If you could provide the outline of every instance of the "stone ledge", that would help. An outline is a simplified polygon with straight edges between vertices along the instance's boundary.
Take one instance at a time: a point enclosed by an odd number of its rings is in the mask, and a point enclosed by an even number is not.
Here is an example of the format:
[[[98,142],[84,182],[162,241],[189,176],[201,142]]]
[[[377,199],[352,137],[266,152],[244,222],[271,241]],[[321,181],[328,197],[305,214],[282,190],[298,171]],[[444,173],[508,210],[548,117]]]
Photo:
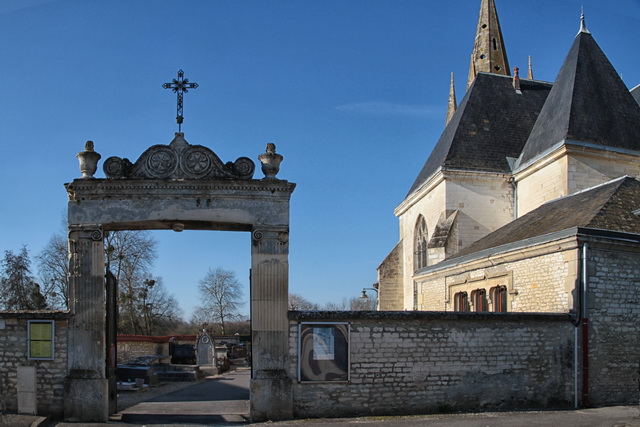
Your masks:
[[[476,312],[452,312],[430,311],[288,311],[288,319],[295,321],[338,321],[361,320],[396,320],[400,321],[423,320],[459,320],[492,321],[500,320],[505,322],[527,320],[564,322],[571,322],[575,316],[569,313],[538,313],[524,312],[496,313],[484,312],[480,313]]]

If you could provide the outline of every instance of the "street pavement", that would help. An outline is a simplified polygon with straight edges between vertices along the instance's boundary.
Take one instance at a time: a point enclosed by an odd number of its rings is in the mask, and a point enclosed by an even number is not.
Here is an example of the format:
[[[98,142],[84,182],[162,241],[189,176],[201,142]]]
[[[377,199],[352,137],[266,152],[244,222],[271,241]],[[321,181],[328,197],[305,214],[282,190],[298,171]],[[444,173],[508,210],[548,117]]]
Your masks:
[[[230,425],[247,423],[249,412],[249,394],[250,368],[239,368],[234,371],[221,376],[203,381],[183,389],[157,397],[148,401],[137,404],[120,412],[120,421],[125,423],[142,424],[172,424],[181,423],[213,425]]]
[[[50,427],[54,426],[59,427],[96,426],[125,427],[155,425],[155,427],[170,426],[235,426],[248,424],[250,371],[247,367],[240,369],[149,400],[127,408],[119,414],[119,419],[115,419],[108,424],[92,424],[52,423]],[[442,414],[411,416],[367,417],[340,419],[333,418],[296,420],[252,424],[256,426],[318,426],[322,425],[358,427],[377,427],[384,423],[384,427],[409,426],[446,427],[509,427],[518,426],[545,427],[549,426],[570,427],[640,427],[640,406],[619,406],[613,407],[560,411],[541,411],[452,414]]]

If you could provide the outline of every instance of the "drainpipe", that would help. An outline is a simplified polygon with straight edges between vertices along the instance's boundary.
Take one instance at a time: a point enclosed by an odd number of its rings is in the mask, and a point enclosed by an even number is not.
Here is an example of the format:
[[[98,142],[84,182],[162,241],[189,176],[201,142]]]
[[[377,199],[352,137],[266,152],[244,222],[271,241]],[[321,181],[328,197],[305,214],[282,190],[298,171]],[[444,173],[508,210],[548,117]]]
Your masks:
[[[588,289],[588,244],[584,241],[582,251],[582,279],[581,312],[582,334],[582,407],[589,407],[589,382],[589,358],[588,354],[589,346],[589,341],[588,337],[589,329],[588,306],[588,297],[587,293]]]
[[[513,176],[512,176],[510,177],[509,177],[508,181],[511,185],[513,189],[513,215],[514,219],[518,219],[518,190],[517,185]]]

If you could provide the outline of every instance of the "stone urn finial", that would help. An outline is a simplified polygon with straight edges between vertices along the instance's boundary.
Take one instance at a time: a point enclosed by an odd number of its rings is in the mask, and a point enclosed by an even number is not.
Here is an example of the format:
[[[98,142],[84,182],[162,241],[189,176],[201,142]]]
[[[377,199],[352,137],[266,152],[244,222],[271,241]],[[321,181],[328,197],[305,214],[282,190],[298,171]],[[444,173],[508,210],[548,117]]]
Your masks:
[[[94,151],[94,145],[93,141],[86,141],[84,152],[79,152],[76,157],[77,157],[79,161],[79,165],[82,175],[81,179],[92,179],[97,169],[97,165],[102,155]]]
[[[274,143],[268,143],[266,147],[266,152],[258,156],[258,158],[262,165],[262,170],[267,180],[277,180],[276,176],[279,171],[280,164],[283,159],[282,155],[276,153],[276,147]]]

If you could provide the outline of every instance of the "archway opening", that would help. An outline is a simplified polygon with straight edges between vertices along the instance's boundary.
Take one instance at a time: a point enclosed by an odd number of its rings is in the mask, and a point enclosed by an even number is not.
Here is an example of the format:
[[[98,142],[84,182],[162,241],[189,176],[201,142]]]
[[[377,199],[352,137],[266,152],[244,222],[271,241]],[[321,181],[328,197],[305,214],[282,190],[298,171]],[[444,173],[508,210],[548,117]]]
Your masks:
[[[251,257],[247,250],[250,233],[186,230],[180,233],[135,230],[105,233],[105,255],[107,267],[118,274],[118,299],[119,312],[117,342],[118,358],[117,381],[117,413],[111,415],[112,420],[141,424],[168,423],[243,423],[249,419],[249,380],[251,376],[250,281]],[[131,273],[128,258],[144,261],[153,258],[154,264]],[[125,253],[141,248],[149,253]]]

